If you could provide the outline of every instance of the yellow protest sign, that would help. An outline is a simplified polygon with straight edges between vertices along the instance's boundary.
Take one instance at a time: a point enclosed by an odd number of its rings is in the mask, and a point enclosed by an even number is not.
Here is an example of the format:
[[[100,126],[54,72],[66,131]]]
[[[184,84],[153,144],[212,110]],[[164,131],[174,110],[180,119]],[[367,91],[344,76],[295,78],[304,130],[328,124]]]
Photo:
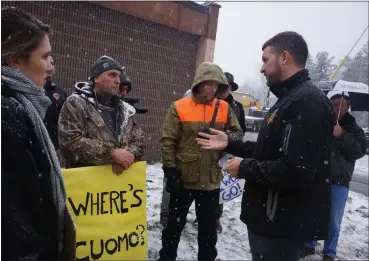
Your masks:
[[[111,165],[105,166],[88,167],[62,170],[66,189],[68,207],[74,218],[76,225],[76,260],[147,260],[148,247],[147,234],[146,207],[146,162],[137,162],[119,176],[113,174]]]

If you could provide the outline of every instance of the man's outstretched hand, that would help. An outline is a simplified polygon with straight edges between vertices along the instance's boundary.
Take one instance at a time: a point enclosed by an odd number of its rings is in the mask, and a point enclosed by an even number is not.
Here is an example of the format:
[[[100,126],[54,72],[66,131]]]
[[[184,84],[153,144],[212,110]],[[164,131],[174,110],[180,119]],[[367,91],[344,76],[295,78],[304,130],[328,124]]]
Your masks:
[[[201,146],[202,149],[213,150],[223,150],[227,147],[228,143],[228,137],[224,132],[220,131],[210,128],[210,133],[212,134],[202,133],[198,133],[199,137],[197,138],[196,139],[197,143]]]

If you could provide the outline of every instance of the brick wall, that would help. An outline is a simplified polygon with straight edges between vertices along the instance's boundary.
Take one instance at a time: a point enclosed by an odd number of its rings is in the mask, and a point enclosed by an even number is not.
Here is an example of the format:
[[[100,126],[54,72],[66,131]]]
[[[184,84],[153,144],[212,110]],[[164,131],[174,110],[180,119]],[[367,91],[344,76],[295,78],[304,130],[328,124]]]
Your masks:
[[[137,115],[137,122],[144,130],[147,140],[147,146],[146,159],[153,160],[160,160],[159,141],[161,133],[161,129],[165,113],[171,102],[181,97],[190,86],[194,75],[196,63],[196,54],[199,40],[199,36],[194,35],[138,18],[88,2],[6,2],[2,1],[1,6],[13,6],[28,11],[53,28],[53,33],[51,37],[53,52],[56,68],[55,82],[67,90],[68,94],[72,92],[75,82],[86,80],[89,74],[89,70],[96,59],[105,54],[114,58],[126,67],[126,71],[134,83],[131,95],[141,97],[141,103],[149,106],[149,112],[145,115]]]

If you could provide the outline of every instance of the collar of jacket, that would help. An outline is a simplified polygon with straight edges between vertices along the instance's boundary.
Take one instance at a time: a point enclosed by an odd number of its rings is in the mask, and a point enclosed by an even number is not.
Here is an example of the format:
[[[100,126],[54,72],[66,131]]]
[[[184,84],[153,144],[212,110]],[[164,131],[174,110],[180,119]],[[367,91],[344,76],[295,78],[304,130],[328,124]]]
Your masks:
[[[214,96],[213,99],[209,101],[210,100],[206,100],[206,96],[198,94],[192,94],[191,99],[192,97],[192,99],[196,104],[200,104],[211,105],[213,101],[215,98]]]
[[[226,99],[223,100],[226,101],[232,108],[235,104],[234,103],[234,99],[231,93],[230,93]]]
[[[111,99],[111,104],[106,104],[102,98],[97,92],[96,94],[97,102],[101,105],[105,107],[117,108],[119,105],[121,100],[119,96],[112,96]]]
[[[50,80],[47,80],[44,86],[44,89],[55,89],[53,88],[57,85],[55,83]]]
[[[307,69],[304,69],[296,73],[286,80],[276,84],[270,86],[270,91],[278,98],[280,98],[284,96],[287,91],[296,87],[301,83],[310,80],[309,74]]]
[[[351,114],[347,112],[343,117],[340,121],[339,119],[339,125],[343,127],[349,125],[351,125],[356,124],[356,120],[355,119]]]

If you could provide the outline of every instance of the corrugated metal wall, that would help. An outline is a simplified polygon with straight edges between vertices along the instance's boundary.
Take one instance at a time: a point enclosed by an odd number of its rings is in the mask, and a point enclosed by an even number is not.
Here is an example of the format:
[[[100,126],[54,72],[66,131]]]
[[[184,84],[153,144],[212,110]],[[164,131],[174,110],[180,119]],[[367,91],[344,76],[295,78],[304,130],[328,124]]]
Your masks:
[[[159,141],[161,133],[161,128],[165,113],[171,102],[181,97],[191,84],[195,70],[196,55],[199,38],[196,36],[144,20],[97,5],[92,2],[56,2],[52,1],[38,2],[7,2],[2,1],[1,6],[12,6],[20,8],[33,14],[53,28],[53,33],[51,37],[54,58],[56,65],[56,75],[54,79],[57,84],[67,90],[68,94],[70,94],[76,81],[86,81],[92,64],[102,55],[108,55],[114,58],[126,67],[126,71],[133,81],[133,89],[131,95],[141,98],[142,104],[146,104],[149,108],[149,112],[145,115],[137,115],[136,120],[144,130],[147,140],[147,146],[146,159],[153,160],[160,160]]]

